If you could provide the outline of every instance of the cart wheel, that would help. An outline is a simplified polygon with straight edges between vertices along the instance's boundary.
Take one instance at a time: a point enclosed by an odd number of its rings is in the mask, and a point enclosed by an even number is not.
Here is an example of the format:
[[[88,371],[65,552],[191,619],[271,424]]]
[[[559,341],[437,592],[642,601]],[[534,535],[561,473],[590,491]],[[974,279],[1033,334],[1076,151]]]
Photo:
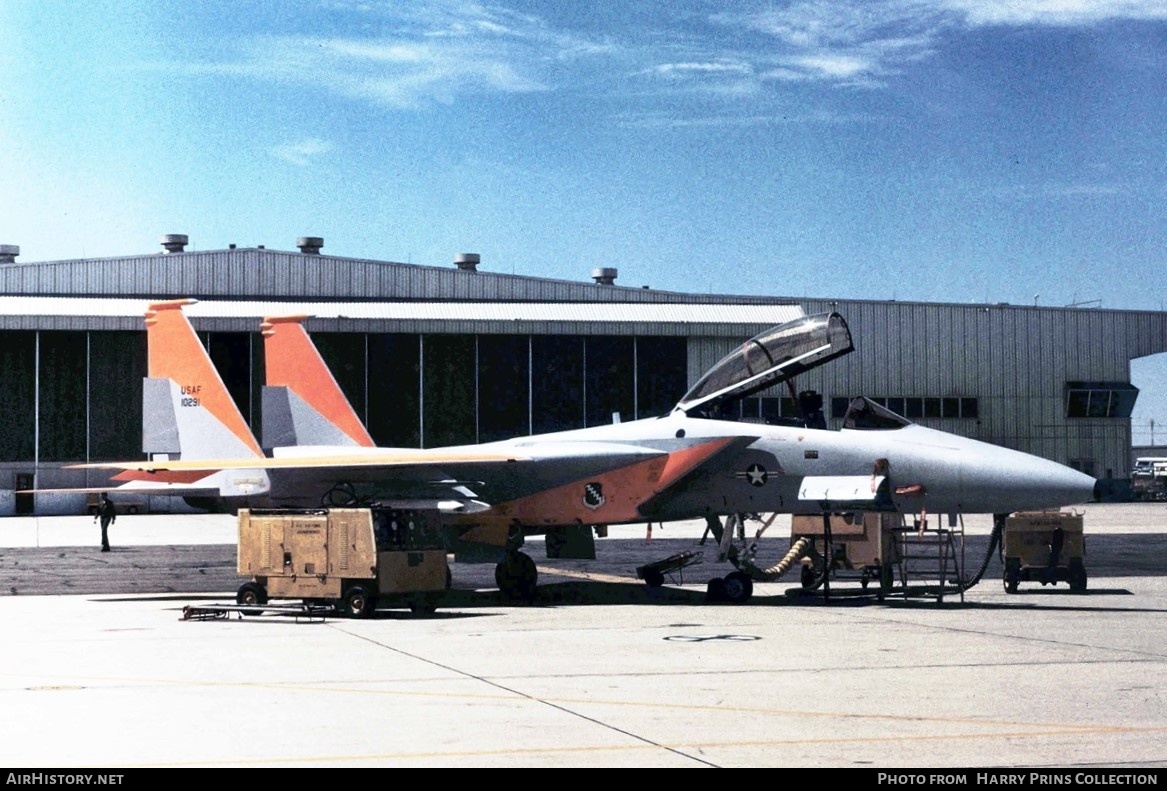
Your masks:
[[[723,581],[724,596],[727,601],[737,604],[745,603],[752,596],[753,586],[752,579],[746,574],[738,570],[727,575]]]
[[[1011,594],[1017,593],[1020,576],[1020,571],[1014,568],[1010,568],[1005,571],[1003,582],[1006,593]]]
[[[237,592],[236,599],[237,604],[246,606],[251,605],[263,605],[267,603],[267,594],[264,586],[254,582],[249,582],[241,585]],[[247,615],[258,615],[262,612],[259,608],[252,610],[244,610],[243,613]]]
[[[657,569],[645,569],[643,576],[644,581],[649,588],[658,588],[662,586],[664,582],[664,576],[662,572]]]
[[[436,596],[423,594],[415,597],[410,603],[410,611],[415,616],[427,616],[436,613],[438,601]]]
[[[376,607],[376,598],[364,585],[353,585],[345,592],[342,602],[342,610],[352,618],[365,618],[370,617]]]
[[[1074,592],[1084,592],[1087,588],[1087,574],[1085,568],[1081,566],[1073,566],[1070,570],[1070,576],[1069,580],[1070,590]]]

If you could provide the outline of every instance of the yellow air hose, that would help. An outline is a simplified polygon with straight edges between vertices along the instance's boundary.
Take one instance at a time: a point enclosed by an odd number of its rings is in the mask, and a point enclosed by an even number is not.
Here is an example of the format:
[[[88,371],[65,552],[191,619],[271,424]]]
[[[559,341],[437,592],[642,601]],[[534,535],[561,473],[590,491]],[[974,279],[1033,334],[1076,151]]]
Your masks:
[[[806,553],[810,545],[810,538],[802,537],[797,540],[783,558],[775,565],[767,569],[760,569],[748,562],[744,564],[748,566],[747,571],[752,579],[765,582],[775,582],[788,572],[790,567]]]

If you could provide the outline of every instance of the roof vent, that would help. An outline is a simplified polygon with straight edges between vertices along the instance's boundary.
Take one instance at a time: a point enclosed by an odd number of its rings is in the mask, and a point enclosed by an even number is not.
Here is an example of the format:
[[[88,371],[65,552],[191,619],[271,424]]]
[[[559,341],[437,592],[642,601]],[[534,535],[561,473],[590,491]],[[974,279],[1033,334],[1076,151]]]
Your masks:
[[[0,264],[8,264],[15,263],[15,259],[20,253],[20,249],[19,245],[0,244]]]
[[[179,253],[183,252],[185,247],[188,243],[188,236],[184,234],[168,234],[161,237],[161,242],[165,253]]]
[[[605,267],[592,269],[591,276],[597,284],[606,285],[613,285],[618,273],[616,268]]]
[[[477,271],[477,267],[480,262],[480,255],[475,253],[459,253],[454,255],[454,262],[459,270],[468,271]]]
[[[296,242],[297,246],[303,254],[319,255],[324,243],[323,237],[299,237]]]

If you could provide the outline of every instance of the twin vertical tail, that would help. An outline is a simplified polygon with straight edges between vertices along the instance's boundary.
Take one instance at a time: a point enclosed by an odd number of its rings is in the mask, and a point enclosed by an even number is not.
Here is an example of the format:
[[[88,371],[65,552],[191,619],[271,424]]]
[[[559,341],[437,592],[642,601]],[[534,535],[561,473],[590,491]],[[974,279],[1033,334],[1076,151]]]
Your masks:
[[[305,316],[266,318],[260,326],[264,340],[266,378],[262,393],[263,447],[256,439],[182,309],[197,300],[181,299],[151,303],[146,313],[148,368],[143,394],[143,450],[149,457],[188,460],[264,458],[264,450],[295,446],[374,447],[374,443],[301,324]],[[269,474],[259,468],[246,470],[230,469],[213,472],[126,470],[114,477],[130,488],[172,493],[177,495],[225,498],[270,494]]]
[[[375,447],[374,442],[302,325],[305,316],[266,317],[260,326],[264,341],[266,379],[262,394],[262,438],[264,448],[296,446],[348,446]]]

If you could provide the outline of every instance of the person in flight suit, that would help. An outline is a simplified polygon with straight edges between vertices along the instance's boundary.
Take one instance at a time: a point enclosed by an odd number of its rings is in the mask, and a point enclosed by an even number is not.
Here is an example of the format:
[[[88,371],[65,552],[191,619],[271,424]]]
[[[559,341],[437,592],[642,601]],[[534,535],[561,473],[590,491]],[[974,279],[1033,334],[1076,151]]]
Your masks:
[[[101,532],[101,552],[111,551],[108,538],[108,528],[110,524],[116,521],[116,509],[114,504],[110,499],[107,493],[103,493],[101,502],[95,515],[94,522],[100,520]]]

